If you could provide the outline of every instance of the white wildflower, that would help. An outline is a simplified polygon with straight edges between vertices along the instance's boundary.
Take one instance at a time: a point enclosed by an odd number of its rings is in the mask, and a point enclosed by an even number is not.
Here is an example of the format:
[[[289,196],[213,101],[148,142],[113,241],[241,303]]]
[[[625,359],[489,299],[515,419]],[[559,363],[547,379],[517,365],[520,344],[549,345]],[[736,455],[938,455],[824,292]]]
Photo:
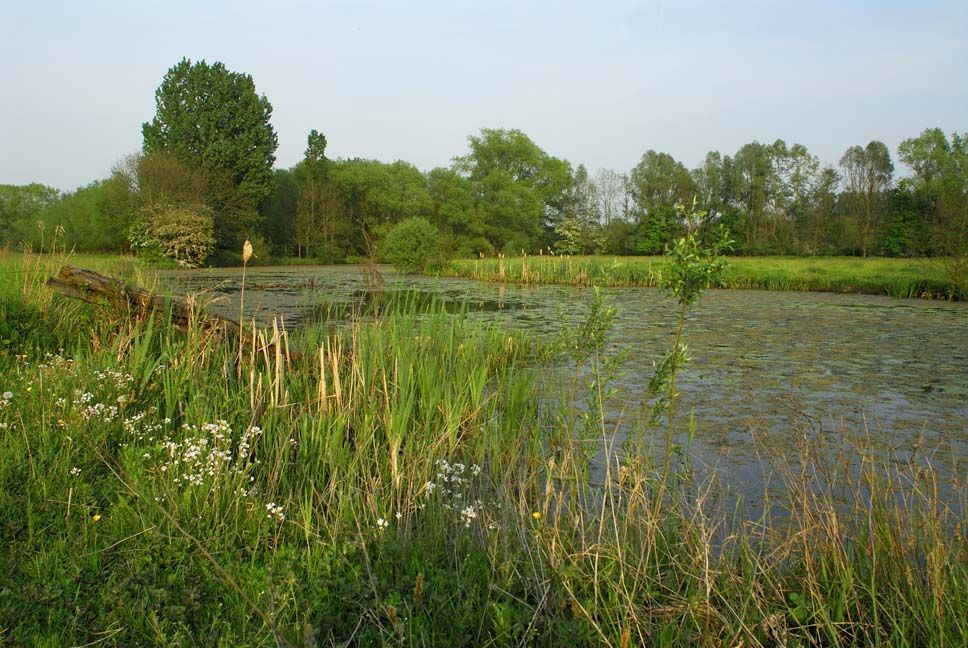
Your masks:
[[[283,507],[274,503],[275,502],[270,502],[265,505],[268,514],[267,516],[271,519],[275,519],[280,522],[284,520],[285,516],[284,517]]]
[[[478,513],[474,506],[468,506],[461,511],[461,517],[463,522],[466,527],[470,526],[472,521],[478,516]]]

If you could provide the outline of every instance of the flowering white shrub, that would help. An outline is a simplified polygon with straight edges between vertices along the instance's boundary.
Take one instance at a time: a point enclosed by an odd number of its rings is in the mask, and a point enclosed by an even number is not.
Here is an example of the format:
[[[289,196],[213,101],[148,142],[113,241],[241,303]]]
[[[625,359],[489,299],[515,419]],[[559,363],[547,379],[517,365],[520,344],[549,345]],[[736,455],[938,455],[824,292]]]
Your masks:
[[[196,267],[202,264],[215,247],[214,218],[211,209],[204,205],[173,206],[169,205],[154,205],[143,209],[129,231],[128,237],[132,248],[153,255],[160,255],[174,260],[183,267]]]

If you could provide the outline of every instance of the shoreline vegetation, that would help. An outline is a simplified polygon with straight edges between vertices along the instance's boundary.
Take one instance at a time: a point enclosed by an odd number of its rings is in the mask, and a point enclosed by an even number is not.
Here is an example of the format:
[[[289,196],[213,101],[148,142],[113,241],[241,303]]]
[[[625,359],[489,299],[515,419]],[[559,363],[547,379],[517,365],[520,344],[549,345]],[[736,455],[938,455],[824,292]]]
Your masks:
[[[731,289],[752,289],[778,291],[806,291],[881,295],[899,298],[957,299],[957,287],[947,280],[941,261],[934,259],[912,259],[844,257],[729,257],[729,266],[717,287]],[[668,267],[668,258],[661,256],[636,257],[527,255],[519,257],[495,257],[451,260],[444,265],[441,275],[483,281],[537,285],[544,284],[610,287],[656,287],[661,285],[663,272]]]
[[[718,288],[878,295],[904,299],[963,300],[956,294],[956,288],[946,277],[942,262],[937,259],[904,259],[873,257],[773,257],[728,257],[729,263]],[[664,256],[630,257],[602,255],[592,256],[527,256],[520,257],[489,257],[482,259],[452,259],[443,263],[436,273],[429,271],[424,274],[450,278],[464,278],[483,282],[531,285],[558,285],[612,287],[659,287],[668,259]],[[105,263],[126,273],[136,266],[144,269],[175,270],[174,266],[127,255],[81,253],[69,253],[70,263],[84,267],[103,268]],[[324,266],[316,260],[281,257],[268,257],[249,264],[249,269]],[[22,252],[0,251],[0,260],[7,258],[11,261],[24,258]],[[334,264],[349,267],[366,265],[365,259],[354,259],[355,263]],[[240,263],[213,267],[212,270],[242,268]]]
[[[795,459],[771,454],[769,439],[762,439],[763,457],[785,488],[770,490],[768,511],[755,520],[736,515],[716,481],[697,483],[689,471],[688,448],[668,446],[673,437],[643,421],[639,440],[616,448],[600,415],[609,397],[610,359],[602,351],[610,310],[596,295],[585,322],[562,332],[560,344],[540,345],[525,335],[440,312],[418,314],[405,304],[383,316],[286,334],[272,329],[255,334],[259,342],[243,353],[196,327],[186,332],[53,294],[44,284],[67,258],[59,255],[0,255],[0,643],[19,645],[147,645],[291,646],[338,645],[799,645],[959,645],[968,633],[968,541],[961,513],[968,509],[968,485],[957,481],[942,501],[929,449],[901,449],[883,457],[869,445],[874,430],[840,430],[839,452],[805,443]],[[593,389],[575,377],[554,404],[538,408],[533,391],[543,363],[561,356],[595,370]],[[153,272],[130,258],[85,259],[94,269],[151,288]],[[605,456],[603,483],[591,483],[587,463],[596,450]],[[257,350],[267,343],[304,351],[303,361]]]

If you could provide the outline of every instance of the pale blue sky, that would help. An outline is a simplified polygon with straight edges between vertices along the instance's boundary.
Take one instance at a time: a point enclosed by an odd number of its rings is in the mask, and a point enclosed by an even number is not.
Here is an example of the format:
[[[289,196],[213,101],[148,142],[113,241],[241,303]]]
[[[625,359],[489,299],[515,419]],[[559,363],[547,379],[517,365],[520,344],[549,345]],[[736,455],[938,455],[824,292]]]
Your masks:
[[[426,170],[466,152],[466,137],[482,127],[520,128],[550,153],[587,166],[627,171],[649,147],[670,153],[692,167],[712,148],[729,154],[750,140],[802,142],[825,162],[836,163],[846,146],[881,138],[895,154],[898,142],[936,125],[949,132],[968,130],[968,2],[695,1],[591,2],[274,2],[57,2],[0,0],[0,183],[42,182],[66,189],[106,176],[116,160],[141,148],[140,124],[154,115],[154,91],[167,69],[183,57],[224,62],[230,69],[249,73],[274,107],[273,123],[279,135],[277,166],[291,166],[301,157],[308,131],[314,127],[328,136],[330,156],[405,159]]]

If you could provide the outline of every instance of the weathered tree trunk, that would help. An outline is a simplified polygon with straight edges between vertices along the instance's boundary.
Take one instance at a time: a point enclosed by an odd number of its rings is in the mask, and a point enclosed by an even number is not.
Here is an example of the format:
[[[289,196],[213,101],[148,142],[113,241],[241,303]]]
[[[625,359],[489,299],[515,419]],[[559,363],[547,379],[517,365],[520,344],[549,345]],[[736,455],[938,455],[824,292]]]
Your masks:
[[[106,304],[118,310],[127,310],[133,317],[143,317],[154,313],[166,317],[170,315],[170,322],[181,329],[196,324],[208,330],[216,329],[228,338],[237,340],[241,332],[239,324],[226,318],[208,313],[195,307],[191,301],[176,297],[168,298],[137,287],[131,286],[119,280],[88,270],[65,264],[56,276],[47,280],[48,286],[67,296],[98,304]]]
[[[132,317],[145,317],[155,315],[181,329],[197,326],[224,338],[229,342],[238,343],[241,334],[242,339],[240,347],[259,354],[268,354],[290,360],[297,360],[303,357],[301,353],[289,350],[284,331],[268,337],[257,333],[253,327],[243,328],[237,322],[208,312],[195,306],[192,301],[176,297],[165,297],[98,273],[65,264],[60,270],[57,276],[49,278],[46,285],[67,296],[96,304],[105,304],[119,311],[126,311]]]

